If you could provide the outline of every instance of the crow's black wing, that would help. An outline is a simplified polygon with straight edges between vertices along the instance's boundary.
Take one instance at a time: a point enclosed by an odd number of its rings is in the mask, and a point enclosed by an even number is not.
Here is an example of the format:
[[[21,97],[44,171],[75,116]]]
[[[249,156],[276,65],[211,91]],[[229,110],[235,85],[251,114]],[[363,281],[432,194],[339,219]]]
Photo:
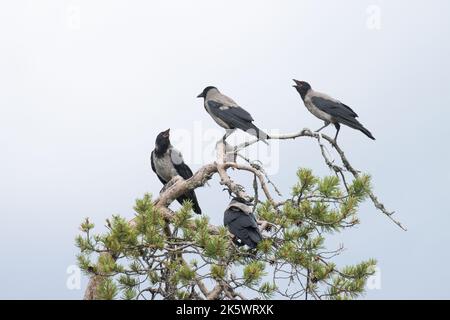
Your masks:
[[[182,155],[179,151],[172,149],[170,155],[172,162],[173,165],[179,176],[180,175],[185,180],[190,178],[194,175],[192,171],[184,162]]]
[[[236,208],[230,208],[225,212],[224,217],[224,225],[228,227],[229,231],[244,243],[253,248],[256,247],[257,243],[261,241],[262,237],[260,233],[257,225],[256,218],[251,213],[247,214]]]
[[[253,122],[254,120],[250,113],[248,112],[244,109],[238,106],[233,106],[235,107],[229,107],[228,111],[235,116],[246,121]]]
[[[247,130],[252,128],[252,121],[255,121],[252,117],[247,111],[240,107],[232,107],[224,105],[221,103],[210,99],[207,103],[211,112],[217,117],[233,127],[242,129]]]
[[[321,97],[315,96],[311,98],[311,102],[318,108],[323,111],[332,116],[340,123],[344,124],[352,128],[359,130],[371,139],[375,140],[375,139],[369,130],[368,130],[355,118],[359,116],[349,107],[339,102],[334,101]]]
[[[176,164],[174,164],[174,166],[178,174],[186,180],[192,177],[193,176],[193,172],[191,170],[185,163],[182,163],[178,165]]]
[[[231,129],[240,129],[250,134],[255,136],[264,141],[270,138],[266,133],[261,130],[252,123],[254,120],[250,114],[245,110],[240,107],[236,106],[226,106],[219,102],[210,99],[207,103],[210,111],[213,117],[217,117],[227,124]]]
[[[342,106],[348,109],[348,111],[350,111],[353,115],[355,118],[359,116],[348,106],[342,103],[341,104]]]
[[[186,180],[192,177],[193,173],[191,169],[184,162],[182,155],[178,150],[172,149],[170,152],[170,157],[173,165],[178,174],[184,179]],[[194,190],[189,190],[187,193],[177,198],[177,200],[181,205],[186,200],[190,200],[193,205],[193,209],[195,213],[199,214],[203,213],[200,207]]]
[[[344,104],[339,102],[333,101],[322,97],[318,97],[316,96],[311,98],[312,103],[318,108],[323,111],[333,116],[337,117],[350,118],[355,118],[359,116],[351,109],[351,108]]]

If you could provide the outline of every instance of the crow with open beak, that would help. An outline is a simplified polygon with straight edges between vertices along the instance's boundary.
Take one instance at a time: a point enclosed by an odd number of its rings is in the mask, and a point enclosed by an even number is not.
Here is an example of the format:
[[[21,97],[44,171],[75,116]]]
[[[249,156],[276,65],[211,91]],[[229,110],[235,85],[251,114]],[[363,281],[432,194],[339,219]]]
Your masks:
[[[193,176],[191,169],[185,164],[181,153],[172,146],[170,142],[170,129],[166,130],[166,131],[159,133],[156,139],[155,148],[151,154],[151,165],[152,169],[156,174],[160,181],[165,185],[174,177],[178,175],[179,176],[186,180]],[[202,213],[201,209],[199,206],[194,190],[190,190],[185,194],[176,199],[181,205],[186,200],[190,200],[193,204],[193,211],[198,214]]]
[[[351,108],[339,101],[325,94],[313,90],[308,82],[300,81],[294,79],[295,85],[293,85],[300,95],[307,109],[318,118],[324,121],[324,126],[317,130],[316,132],[318,132],[329,125],[330,123],[334,124],[337,131],[334,139],[336,143],[341,123],[352,128],[360,131],[373,140],[375,139],[369,130],[368,130],[356,119],[358,116]]]

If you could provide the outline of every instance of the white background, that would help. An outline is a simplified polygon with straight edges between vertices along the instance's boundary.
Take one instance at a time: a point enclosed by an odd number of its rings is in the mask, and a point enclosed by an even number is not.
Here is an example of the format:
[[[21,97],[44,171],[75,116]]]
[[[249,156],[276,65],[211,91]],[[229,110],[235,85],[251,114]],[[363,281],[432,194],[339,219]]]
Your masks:
[[[134,199],[148,192],[157,193],[161,186],[150,168],[149,157],[157,133],[168,128],[192,131],[197,124],[204,130],[217,128],[196,96],[206,85],[215,85],[251,112],[260,128],[291,133],[305,127],[316,129],[323,123],[310,115],[291,86],[293,77],[309,81],[315,89],[329,93],[354,108],[363,124],[378,138],[373,142],[357,131],[344,127],[340,134],[340,143],[356,168],[372,174],[375,191],[388,208],[397,211],[396,217],[410,227],[408,232],[401,231],[368,203],[360,209],[361,225],[328,240],[331,249],[343,241],[348,249],[338,260],[341,266],[372,257],[378,259],[382,275],[382,290],[369,290],[365,298],[450,298],[449,249],[449,143],[450,25],[448,1],[316,1],[105,1],[17,1],[0,2],[0,298],[82,298],[83,290],[68,290],[66,286],[66,268],[75,262],[76,249],[73,242],[80,222],[88,215],[101,231],[106,217],[118,213],[131,218]],[[329,174],[314,141],[305,139],[282,143],[275,155],[280,169],[272,177],[287,196],[298,167],[310,167],[319,175]],[[228,198],[216,181],[197,192],[202,208],[214,223],[220,224]],[[369,28],[367,9],[371,4],[380,9],[380,29]],[[188,144],[183,143],[182,150],[188,163],[196,170],[205,160],[194,157]],[[332,136],[335,130],[331,126],[324,131]]]

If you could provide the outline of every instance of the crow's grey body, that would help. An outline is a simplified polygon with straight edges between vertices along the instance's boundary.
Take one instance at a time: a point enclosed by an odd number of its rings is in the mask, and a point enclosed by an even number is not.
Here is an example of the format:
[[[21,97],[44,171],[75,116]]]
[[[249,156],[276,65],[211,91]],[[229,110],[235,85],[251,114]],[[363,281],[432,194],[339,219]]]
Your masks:
[[[169,139],[168,130],[159,134],[157,139],[155,148],[151,154],[151,165],[152,169],[156,174],[159,180],[165,185],[173,178],[176,176],[180,176],[186,180],[193,176],[191,169],[185,164],[181,153],[172,146]],[[197,214],[201,214],[201,212],[195,192],[191,190],[185,194],[176,199],[181,205],[186,200],[190,200],[193,204],[193,209]]]
[[[155,169],[154,171],[160,179],[166,183],[171,180],[174,176],[180,175],[176,169],[174,163],[183,164],[183,159],[181,153],[177,150],[171,146],[170,146],[167,151],[160,156],[161,157],[156,156],[155,152],[152,152],[152,165]]]
[[[204,106],[206,110],[217,124],[222,127],[226,129],[234,129],[232,114],[236,112],[236,118],[238,117],[242,119],[242,121],[247,121],[251,122],[254,121],[250,114],[238,106],[237,103],[230,98],[222,94],[216,89],[210,89],[207,93],[206,97],[204,101]],[[240,121],[237,118],[236,121]]]
[[[219,92],[218,88],[212,87],[207,87],[198,97],[204,97],[204,106],[206,110],[218,125],[228,130],[240,129],[259,138],[263,141],[270,138],[268,135],[253,124],[254,119],[249,113],[238,105],[235,101]]]
[[[252,212],[251,208],[241,199],[237,198],[234,198],[226,209],[224,213],[224,224],[229,230],[238,240],[236,243],[241,246],[242,245],[246,245],[253,249],[256,248],[257,244],[262,240],[262,236],[259,230],[256,219]]]
[[[313,103],[318,101],[318,99],[323,99],[323,101],[327,101],[334,102],[334,99],[330,97],[320,93],[316,92],[311,89],[307,94],[304,99],[304,103],[307,109],[314,115],[318,118],[324,121],[333,123],[337,121],[336,120],[331,114],[326,112],[323,108],[319,108],[316,103]]]
[[[296,83],[295,87],[301,96],[306,108],[314,115],[325,122],[325,125],[317,131],[319,131],[331,123],[335,125],[337,132],[335,138],[336,141],[340,128],[340,123],[362,132],[371,139],[375,140],[372,134],[356,119],[358,116],[351,108],[339,101],[323,93],[314,91],[308,83],[301,81],[294,80]]]

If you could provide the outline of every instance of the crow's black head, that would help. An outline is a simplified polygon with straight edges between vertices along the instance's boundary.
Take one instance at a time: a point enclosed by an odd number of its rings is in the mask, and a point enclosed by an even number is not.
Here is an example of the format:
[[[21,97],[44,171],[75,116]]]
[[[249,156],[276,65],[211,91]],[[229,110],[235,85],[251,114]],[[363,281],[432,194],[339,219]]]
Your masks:
[[[293,79],[293,80],[295,83],[296,84],[292,86],[298,91],[302,98],[303,99],[304,99],[307,93],[311,88],[310,84],[304,81],[301,81]]]
[[[213,89],[217,89],[217,88],[213,86],[209,86],[205,88],[197,97],[198,98],[206,98],[206,96],[209,90]]]
[[[163,153],[167,150],[170,145],[170,129],[167,130],[162,132],[158,134],[155,145],[158,153]]]

